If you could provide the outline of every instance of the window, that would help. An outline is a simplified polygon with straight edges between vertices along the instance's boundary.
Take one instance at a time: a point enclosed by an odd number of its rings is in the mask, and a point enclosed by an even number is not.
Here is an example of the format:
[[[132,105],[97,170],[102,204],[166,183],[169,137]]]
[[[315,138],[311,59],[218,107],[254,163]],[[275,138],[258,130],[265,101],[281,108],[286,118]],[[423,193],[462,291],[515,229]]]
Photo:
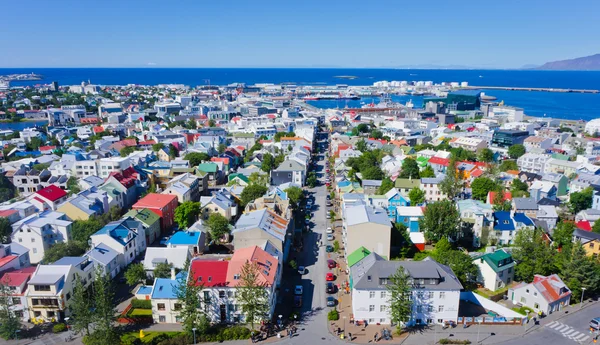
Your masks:
[[[219,298],[225,298],[226,295],[224,290],[220,290],[219,293]]]
[[[423,306],[419,305],[416,307],[416,311],[417,313],[421,313],[422,311],[422,307]]]
[[[374,312],[375,310],[375,305],[369,305],[369,312]]]
[[[537,292],[532,293],[535,295],[533,296],[537,296],[538,295]]]
[[[166,308],[164,303],[158,303],[157,305],[157,309],[160,311],[165,311]]]
[[[380,294],[380,296],[383,300],[384,299],[387,297],[386,291],[382,291]]]
[[[50,285],[34,285],[34,290],[37,291],[50,291]]]
[[[22,243],[23,242],[22,238],[18,238],[18,242]]]
[[[538,303],[534,303],[534,309],[539,309],[539,304]]]
[[[529,289],[526,289],[526,293],[529,294],[530,293]]]
[[[380,312],[385,312],[386,308],[386,305],[380,305]]]
[[[12,298],[12,303],[15,305],[20,305],[21,303],[21,299],[19,298]]]
[[[369,298],[375,298],[375,292],[374,291],[370,291],[369,294]]]
[[[437,282],[437,280],[432,278],[431,280],[430,278],[430,284],[436,284]]]
[[[235,279],[233,280],[239,280],[240,278],[240,274],[235,274],[233,278]]]
[[[504,273],[503,271],[502,271],[498,273],[498,275],[501,279],[503,277]]]
[[[428,296],[429,299],[433,299],[434,297],[434,292],[430,292],[429,291]]]
[[[178,303],[174,303],[174,310],[181,310],[182,308],[182,304]]]
[[[382,285],[387,285],[388,283],[388,278],[380,278],[379,280],[379,284]]]
[[[33,248],[32,251],[34,254],[37,253],[37,248]]]
[[[31,242],[34,243],[35,242],[35,238],[31,238]]]
[[[14,311],[14,313],[15,317],[20,318],[22,318],[24,314],[23,315],[23,311],[19,310],[18,311]]]
[[[439,297],[440,299],[444,299],[445,297],[445,292],[440,292]]]
[[[418,298],[423,298],[424,294],[424,292],[422,291],[418,291],[417,294]]]
[[[381,318],[380,321],[380,323],[384,324],[385,322],[386,324],[386,319],[385,318]]]
[[[159,318],[159,322],[164,323],[166,322],[166,316],[162,315],[160,315]]]
[[[443,305],[439,305],[438,308],[438,312],[443,312],[444,310],[444,306]]]
[[[429,305],[427,309],[428,312],[433,312],[433,306],[431,305]]]
[[[69,300],[71,296],[70,293],[68,293],[67,292],[66,297],[67,302]]]
[[[526,302],[526,298],[525,297],[521,297],[520,300],[521,303],[525,304]]]
[[[431,319],[427,319],[427,323],[429,324],[433,323],[433,320]]]
[[[53,311],[47,311],[47,317],[51,318],[55,317],[55,312]]]
[[[370,323],[374,323],[375,321],[375,319],[371,318],[370,318],[368,322]]]

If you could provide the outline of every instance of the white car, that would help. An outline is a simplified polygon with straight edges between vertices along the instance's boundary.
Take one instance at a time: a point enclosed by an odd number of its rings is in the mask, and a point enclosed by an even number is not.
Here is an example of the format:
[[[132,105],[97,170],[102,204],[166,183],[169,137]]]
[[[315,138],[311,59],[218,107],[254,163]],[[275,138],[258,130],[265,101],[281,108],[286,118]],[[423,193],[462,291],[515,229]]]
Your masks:
[[[333,234],[328,234],[327,236],[327,240],[330,241],[334,240],[334,238]]]
[[[326,231],[327,234],[333,234],[333,229],[330,227],[328,227]]]
[[[328,212],[326,216],[327,219],[331,219],[331,216]]]
[[[303,293],[303,286],[301,285],[296,285],[294,290],[294,294],[297,295],[302,295]]]

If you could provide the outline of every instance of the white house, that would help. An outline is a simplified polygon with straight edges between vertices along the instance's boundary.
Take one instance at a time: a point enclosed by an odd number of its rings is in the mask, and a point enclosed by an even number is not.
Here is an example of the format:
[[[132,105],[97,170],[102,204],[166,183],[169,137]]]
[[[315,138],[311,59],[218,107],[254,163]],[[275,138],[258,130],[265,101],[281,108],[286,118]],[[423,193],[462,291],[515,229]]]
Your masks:
[[[558,275],[554,274],[549,276],[535,275],[532,283],[522,283],[508,290],[508,295],[512,302],[519,305],[527,306],[537,312],[541,311],[547,315],[561,310],[570,304],[571,292]]]
[[[12,224],[13,231],[11,236],[12,242],[17,243],[21,245],[29,250],[31,263],[39,263],[43,258],[45,251],[50,248],[53,244],[60,242],[68,242],[71,238],[71,232],[72,222],[68,219],[64,213],[49,211],[32,215]]]
[[[514,280],[514,271],[515,263],[511,255],[502,249],[500,249],[490,253],[486,253],[478,257],[474,258],[473,262],[478,268],[477,282],[483,283],[483,286],[490,291],[495,291],[511,284]]]
[[[364,320],[370,323],[390,324],[391,320],[388,307],[390,302],[391,295],[386,286],[390,282],[389,278],[401,268],[410,275],[410,282],[413,287],[412,292],[412,311],[408,325],[441,324],[447,321],[457,322],[460,297],[461,284],[449,267],[440,264],[429,257],[421,261],[387,261],[375,253],[372,253],[351,267],[352,291],[352,309],[355,320]]]
[[[103,158],[99,159],[97,164],[98,168],[98,172],[99,176],[103,178],[107,178],[112,172],[119,172],[121,173],[131,165],[129,158],[125,157],[111,157],[109,158]]]
[[[125,268],[139,255],[145,251],[147,246],[145,238],[146,238],[145,229],[142,223],[131,217],[125,217],[120,220],[109,223],[90,237],[92,247],[98,246],[102,243],[119,253],[118,259],[118,263],[121,269]]]
[[[13,312],[15,317],[20,318],[22,322],[27,322],[30,318],[28,309],[29,309],[25,293],[27,288],[27,284],[36,269],[35,265],[24,268],[4,273],[2,276],[0,273],[0,284],[8,287],[11,291],[12,304],[10,308]]]
[[[151,275],[158,264],[167,263],[179,270],[183,269],[186,261],[192,257],[189,248],[184,246],[176,247],[172,246],[166,247],[150,247],[146,249],[144,260],[143,262],[146,272]]]
[[[447,195],[442,192],[439,187],[440,184],[443,180],[444,176],[439,176],[432,178],[422,178],[420,187],[425,193],[425,200],[428,202],[432,202],[444,200],[448,199]]]

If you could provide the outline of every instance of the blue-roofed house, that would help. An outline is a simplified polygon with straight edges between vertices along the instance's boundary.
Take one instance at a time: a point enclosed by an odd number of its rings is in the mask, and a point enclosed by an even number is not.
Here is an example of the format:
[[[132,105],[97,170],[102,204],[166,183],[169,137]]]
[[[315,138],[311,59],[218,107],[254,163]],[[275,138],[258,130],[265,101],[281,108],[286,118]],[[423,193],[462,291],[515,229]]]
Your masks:
[[[410,202],[408,198],[403,196],[396,188],[392,188],[392,189],[388,191],[385,195],[388,201],[387,206],[388,215],[391,220],[395,221],[397,217],[397,206],[410,206]]]
[[[513,243],[518,231],[525,228],[529,228],[533,229],[535,226],[533,220],[523,213],[515,213],[508,211],[498,211],[494,213],[494,235],[498,240],[498,244],[503,245],[509,245]]]
[[[177,293],[177,289],[179,285],[179,281],[184,278],[179,279],[173,276],[171,279],[161,278],[155,279],[150,296],[152,307],[152,313],[154,321],[160,323],[179,323],[182,321],[179,318],[180,311],[175,311],[182,306],[178,303]]]
[[[184,247],[188,249],[192,255],[196,255],[202,253],[205,247],[206,236],[206,232],[196,231],[179,231],[174,233],[171,238],[167,242],[167,246],[172,247]]]
[[[114,250],[120,254],[118,263],[122,270],[131,263],[139,255],[145,251],[147,246],[146,239],[145,228],[142,223],[131,217],[127,216],[119,220],[109,223],[90,237],[92,247],[96,247],[102,243]]]
[[[124,260],[118,257],[122,255],[120,254],[113,249],[109,247],[103,243],[100,243],[83,255],[86,257],[93,263],[96,268],[99,267],[104,274],[108,274],[111,278],[115,278],[120,272],[121,268],[118,262]]]
[[[418,206],[397,206],[396,209],[396,218],[394,222],[404,224],[408,228],[409,232],[420,232],[419,224],[419,220],[423,218],[424,214],[422,208]]]

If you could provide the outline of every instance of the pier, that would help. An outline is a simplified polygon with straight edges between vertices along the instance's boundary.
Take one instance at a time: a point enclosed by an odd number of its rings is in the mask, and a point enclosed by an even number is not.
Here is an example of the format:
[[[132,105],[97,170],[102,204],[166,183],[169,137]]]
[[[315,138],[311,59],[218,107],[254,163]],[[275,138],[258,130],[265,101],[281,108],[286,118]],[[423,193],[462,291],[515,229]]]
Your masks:
[[[546,88],[524,87],[513,87],[491,86],[470,86],[466,87],[462,87],[461,89],[480,89],[497,90],[520,91],[535,91],[546,92],[569,93],[581,93],[596,94],[600,93],[600,90],[586,89],[574,89],[552,88]]]

